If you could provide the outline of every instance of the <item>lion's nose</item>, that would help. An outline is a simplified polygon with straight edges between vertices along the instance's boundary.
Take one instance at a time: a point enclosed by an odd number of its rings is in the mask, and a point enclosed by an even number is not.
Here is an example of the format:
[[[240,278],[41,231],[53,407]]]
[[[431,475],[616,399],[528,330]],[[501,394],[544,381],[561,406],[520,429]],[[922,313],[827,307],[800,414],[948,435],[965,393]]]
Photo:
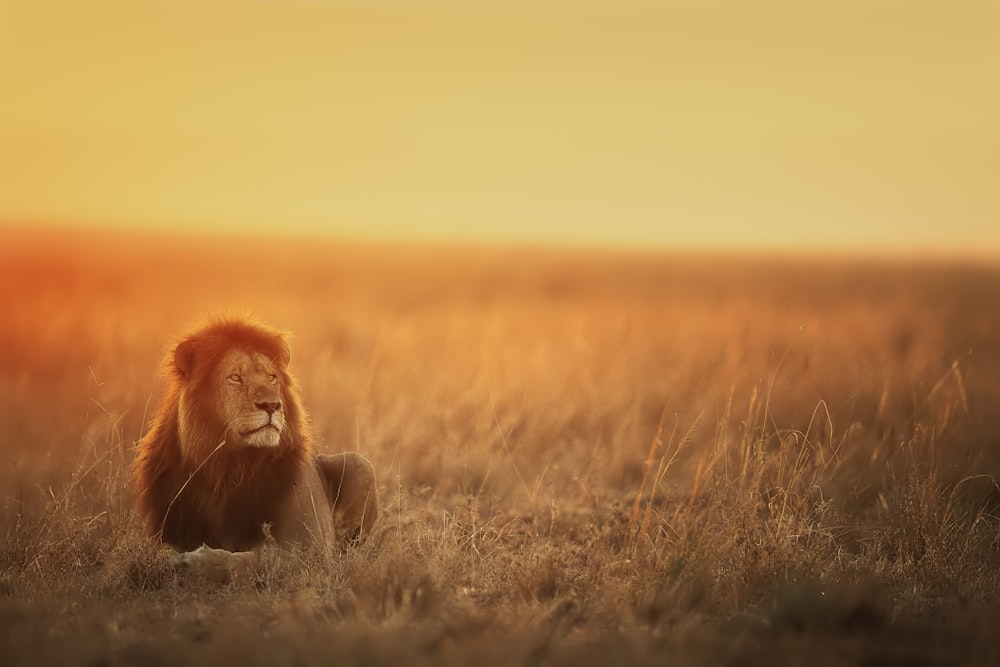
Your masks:
[[[281,402],[255,402],[256,407],[267,412],[269,416],[281,408]]]

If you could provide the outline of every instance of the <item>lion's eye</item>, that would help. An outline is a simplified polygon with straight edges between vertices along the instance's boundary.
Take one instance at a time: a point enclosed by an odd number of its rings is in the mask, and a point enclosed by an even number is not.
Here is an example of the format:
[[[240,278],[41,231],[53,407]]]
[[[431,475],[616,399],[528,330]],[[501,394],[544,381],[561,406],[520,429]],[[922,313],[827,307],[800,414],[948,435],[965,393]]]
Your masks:
[[[230,383],[237,384],[242,384],[242,379],[241,375],[237,373],[230,374],[227,378]]]
[[[270,384],[276,384],[277,380],[277,375],[272,373],[272,374],[268,375],[268,380]]]

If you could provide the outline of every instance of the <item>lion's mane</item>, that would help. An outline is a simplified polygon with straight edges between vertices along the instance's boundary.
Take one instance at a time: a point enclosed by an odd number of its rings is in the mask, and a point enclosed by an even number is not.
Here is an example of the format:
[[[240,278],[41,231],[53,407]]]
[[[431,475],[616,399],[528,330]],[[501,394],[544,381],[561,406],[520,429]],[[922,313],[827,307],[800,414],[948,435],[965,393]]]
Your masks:
[[[148,530],[179,550],[191,550],[203,545],[232,550],[247,550],[264,540],[262,525],[277,522],[280,509],[302,477],[304,467],[314,465],[307,423],[295,382],[288,372],[289,347],[283,334],[248,318],[217,318],[185,335],[166,355],[162,367],[167,380],[166,394],[146,435],[140,440],[134,467],[134,486],[139,509]],[[282,407],[286,419],[277,448],[227,446],[224,442],[225,427],[213,407],[217,398],[212,376],[224,354],[235,347],[263,353],[274,360],[280,377]],[[186,440],[181,442],[179,424],[184,419]],[[181,401],[182,391],[196,400]]]

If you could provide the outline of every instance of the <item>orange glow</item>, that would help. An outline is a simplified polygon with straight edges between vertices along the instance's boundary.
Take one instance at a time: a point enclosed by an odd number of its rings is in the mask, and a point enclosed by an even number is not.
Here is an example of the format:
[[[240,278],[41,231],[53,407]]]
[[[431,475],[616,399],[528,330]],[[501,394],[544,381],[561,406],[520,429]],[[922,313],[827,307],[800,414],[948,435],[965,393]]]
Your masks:
[[[1000,50],[997,3],[736,1],[602,2],[429,3],[304,1],[134,3],[127,1],[0,0],[0,224],[38,223],[328,233],[346,237],[692,247],[934,251],[995,254],[1000,245],[1000,187]]]

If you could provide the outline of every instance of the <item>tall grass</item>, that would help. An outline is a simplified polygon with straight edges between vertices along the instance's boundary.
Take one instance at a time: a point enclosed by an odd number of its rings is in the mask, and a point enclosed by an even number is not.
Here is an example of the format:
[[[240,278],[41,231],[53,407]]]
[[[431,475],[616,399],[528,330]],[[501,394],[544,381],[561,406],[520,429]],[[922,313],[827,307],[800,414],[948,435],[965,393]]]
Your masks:
[[[818,264],[710,263],[666,258],[536,256],[527,263],[510,254],[401,256],[327,249],[275,254],[256,278],[233,281],[228,257],[196,263],[169,288],[135,265],[163,261],[150,249],[74,263],[57,253],[47,259],[73,275],[26,282],[17,298],[61,303],[13,322],[3,347],[5,458],[0,588],[11,618],[29,630],[0,636],[7,653],[29,663],[42,641],[33,629],[57,627],[56,659],[127,661],[139,651],[167,652],[171,659],[208,661],[213,655],[266,663],[275,645],[305,664],[347,657],[362,662],[544,662],[655,661],[665,655],[715,662],[855,638],[845,657],[981,657],[993,651],[982,619],[994,618],[1000,531],[997,443],[1000,354],[997,273],[971,268]],[[132,449],[160,392],[154,374],[163,346],[201,310],[244,305],[295,333],[293,359],[321,451],[360,450],[377,464],[383,515],[370,543],[334,555],[266,549],[250,572],[220,587],[190,580],[140,530],[128,488]],[[127,275],[127,287],[104,289]]]

